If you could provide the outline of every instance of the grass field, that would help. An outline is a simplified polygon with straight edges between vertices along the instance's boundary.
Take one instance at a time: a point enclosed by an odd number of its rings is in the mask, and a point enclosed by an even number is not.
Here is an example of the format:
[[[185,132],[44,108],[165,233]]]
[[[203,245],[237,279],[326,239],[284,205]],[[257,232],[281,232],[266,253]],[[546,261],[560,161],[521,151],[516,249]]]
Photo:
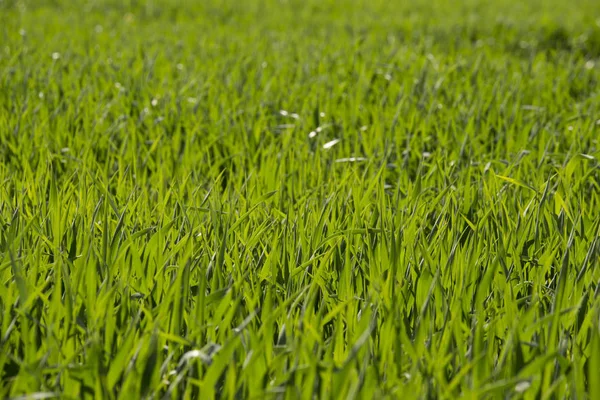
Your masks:
[[[41,398],[276,398],[449,398],[600,399],[600,4],[591,0],[484,1],[284,0],[135,1],[0,0],[0,399],[30,395]]]

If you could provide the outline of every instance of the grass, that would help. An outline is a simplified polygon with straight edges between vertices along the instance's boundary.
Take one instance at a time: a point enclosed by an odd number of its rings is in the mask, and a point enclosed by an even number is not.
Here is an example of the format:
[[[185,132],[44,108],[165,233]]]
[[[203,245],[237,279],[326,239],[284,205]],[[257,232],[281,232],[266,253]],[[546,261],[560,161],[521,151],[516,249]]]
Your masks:
[[[593,1],[437,1],[390,2],[381,0],[331,1],[141,1],[91,0],[87,2],[0,0],[0,397],[123,398],[600,398],[600,107],[600,3]]]

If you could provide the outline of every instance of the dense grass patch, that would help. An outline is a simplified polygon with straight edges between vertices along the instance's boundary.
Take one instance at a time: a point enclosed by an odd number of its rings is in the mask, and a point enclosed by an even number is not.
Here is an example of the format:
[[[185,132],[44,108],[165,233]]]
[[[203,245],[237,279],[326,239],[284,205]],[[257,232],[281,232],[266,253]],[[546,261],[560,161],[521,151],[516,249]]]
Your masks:
[[[397,2],[379,0],[335,1],[159,1],[0,1],[0,398],[36,393],[41,396],[125,398],[405,398],[600,397],[600,3],[593,1],[429,1]]]

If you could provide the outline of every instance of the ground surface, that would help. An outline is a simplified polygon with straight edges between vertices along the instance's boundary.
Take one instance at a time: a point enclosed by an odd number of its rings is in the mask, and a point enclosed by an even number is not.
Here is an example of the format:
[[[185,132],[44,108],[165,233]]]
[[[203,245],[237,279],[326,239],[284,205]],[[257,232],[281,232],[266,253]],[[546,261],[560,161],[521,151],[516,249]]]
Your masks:
[[[337,1],[30,1],[0,0],[0,398],[33,393],[67,398],[94,397],[351,398],[557,397],[600,398],[600,268],[600,1],[427,1],[397,2],[377,0]]]

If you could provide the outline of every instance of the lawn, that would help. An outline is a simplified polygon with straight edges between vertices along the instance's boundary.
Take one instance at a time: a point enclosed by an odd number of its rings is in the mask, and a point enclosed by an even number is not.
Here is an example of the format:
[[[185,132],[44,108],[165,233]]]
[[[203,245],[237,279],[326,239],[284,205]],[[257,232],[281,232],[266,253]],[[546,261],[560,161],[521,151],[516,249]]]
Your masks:
[[[600,2],[593,0],[432,0],[399,1],[379,0],[85,0],[0,0],[0,398],[81,398],[312,399],[555,398],[600,399]]]

